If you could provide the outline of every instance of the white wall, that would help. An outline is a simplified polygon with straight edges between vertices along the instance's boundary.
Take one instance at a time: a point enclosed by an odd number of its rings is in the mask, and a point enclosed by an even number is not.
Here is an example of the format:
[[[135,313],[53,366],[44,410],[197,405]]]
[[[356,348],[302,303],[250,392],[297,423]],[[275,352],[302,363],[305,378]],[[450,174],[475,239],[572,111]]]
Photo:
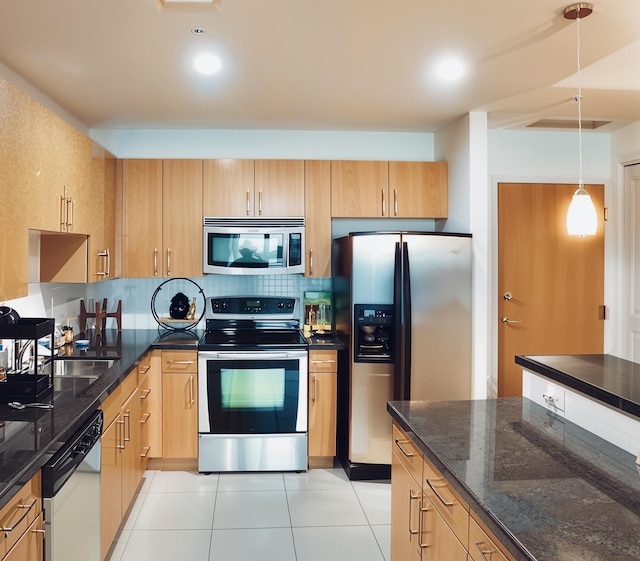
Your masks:
[[[118,158],[184,158],[313,159],[331,160],[336,159],[429,161],[434,160],[434,135],[429,133],[329,131],[228,130],[158,130],[92,129],[90,137]]]

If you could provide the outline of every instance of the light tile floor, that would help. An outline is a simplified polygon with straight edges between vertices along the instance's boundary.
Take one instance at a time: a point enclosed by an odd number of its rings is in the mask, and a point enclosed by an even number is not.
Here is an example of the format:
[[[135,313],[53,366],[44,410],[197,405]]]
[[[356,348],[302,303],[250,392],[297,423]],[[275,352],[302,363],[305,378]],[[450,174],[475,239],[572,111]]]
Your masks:
[[[265,561],[390,561],[390,482],[350,482],[341,468],[311,470],[305,473],[221,474],[204,475],[192,472],[146,471],[144,483],[119,536],[110,561],[253,561],[258,559]]]

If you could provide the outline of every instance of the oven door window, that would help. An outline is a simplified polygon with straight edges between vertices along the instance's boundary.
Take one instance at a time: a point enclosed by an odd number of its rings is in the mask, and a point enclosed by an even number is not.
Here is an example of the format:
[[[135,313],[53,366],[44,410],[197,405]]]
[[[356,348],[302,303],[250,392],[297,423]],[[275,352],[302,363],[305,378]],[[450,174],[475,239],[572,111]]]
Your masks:
[[[299,397],[299,360],[271,360],[267,361],[237,360],[209,360],[207,364],[207,386],[210,427],[210,432],[216,434],[245,434],[288,433],[296,432]]]
[[[284,256],[284,235],[280,233],[248,234],[229,234],[228,233],[208,233],[208,265],[226,268],[235,267],[248,269],[259,268],[282,268]]]

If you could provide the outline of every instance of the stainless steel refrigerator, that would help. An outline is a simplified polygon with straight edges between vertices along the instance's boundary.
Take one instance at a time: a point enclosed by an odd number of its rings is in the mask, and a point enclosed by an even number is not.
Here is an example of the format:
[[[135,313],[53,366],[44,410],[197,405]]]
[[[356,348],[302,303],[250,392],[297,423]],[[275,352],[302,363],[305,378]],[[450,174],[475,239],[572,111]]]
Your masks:
[[[391,458],[391,420],[386,411],[386,402],[392,400],[450,400],[471,398],[471,236],[467,234],[412,232],[362,232],[335,239],[333,247],[333,292],[336,327],[349,343],[341,354],[338,394],[338,456],[350,479],[376,479],[389,477]]]

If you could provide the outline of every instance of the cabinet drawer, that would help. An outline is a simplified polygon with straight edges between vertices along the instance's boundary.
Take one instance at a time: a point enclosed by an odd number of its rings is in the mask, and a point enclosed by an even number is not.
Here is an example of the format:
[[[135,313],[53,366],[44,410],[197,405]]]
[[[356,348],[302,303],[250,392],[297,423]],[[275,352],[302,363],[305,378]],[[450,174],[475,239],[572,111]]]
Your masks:
[[[422,480],[423,460],[422,455],[405,433],[394,424],[392,436],[392,448],[393,452],[398,458],[400,462],[407,470],[419,485]]]
[[[13,547],[31,524],[36,520],[42,509],[41,504],[42,493],[40,471],[16,493],[16,494],[0,511],[0,526],[5,529],[2,534],[2,545],[0,545],[0,551],[3,555]]]
[[[162,366],[162,371],[172,373],[197,373],[197,353],[194,351],[163,351],[161,356]]]
[[[480,527],[472,516],[469,523],[469,539],[468,550],[471,561],[513,561],[513,558],[497,546],[495,541]]]
[[[538,404],[562,416],[565,411],[565,389],[561,386],[541,377],[524,370],[523,373],[523,395]]]
[[[337,351],[333,350],[314,350],[309,352],[309,372],[317,373],[326,372],[337,372]]]
[[[447,523],[461,543],[468,544],[468,530],[469,508],[448,483],[428,460],[424,458],[423,471],[423,490],[433,505]]]

